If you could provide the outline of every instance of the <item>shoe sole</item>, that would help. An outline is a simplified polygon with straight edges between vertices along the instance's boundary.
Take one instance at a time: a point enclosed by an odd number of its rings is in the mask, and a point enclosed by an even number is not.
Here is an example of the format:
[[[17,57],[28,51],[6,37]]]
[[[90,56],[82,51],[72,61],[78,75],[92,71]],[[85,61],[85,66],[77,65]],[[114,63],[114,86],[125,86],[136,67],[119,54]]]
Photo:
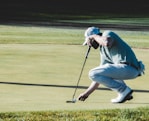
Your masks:
[[[117,102],[120,103],[124,103],[125,101],[133,99],[133,96],[130,95],[134,92],[133,91],[132,89],[125,97],[121,102]]]

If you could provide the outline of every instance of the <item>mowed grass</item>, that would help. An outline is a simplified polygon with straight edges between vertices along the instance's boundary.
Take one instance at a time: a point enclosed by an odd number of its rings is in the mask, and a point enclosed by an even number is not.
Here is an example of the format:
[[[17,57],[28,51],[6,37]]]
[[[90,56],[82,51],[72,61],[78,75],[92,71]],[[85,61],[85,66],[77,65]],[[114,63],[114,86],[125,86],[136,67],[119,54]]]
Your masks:
[[[82,35],[84,31],[82,29],[58,28],[52,27],[46,26],[48,27],[43,26],[21,25],[0,25],[0,43],[7,44],[27,44],[53,44],[51,43],[58,44],[78,44],[82,41],[83,37]]]
[[[66,44],[81,45],[84,40],[84,32],[87,28],[65,28],[45,26],[41,26],[23,25],[17,25],[13,24],[15,25],[0,25],[0,43],[3,44],[44,44]],[[140,48],[148,48],[148,41],[149,35],[148,31],[126,31],[118,30],[120,31],[114,30],[113,31],[119,34],[130,46]],[[105,31],[103,30],[105,29],[101,29],[101,32]]]
[[[92,109],[115,108],[126,108],[127,106],[130,108],[141,106],[147,106],[149,101],[148,94],[148,70],[146,71],[146,75],[131,81],[127,81],[132,88],[136,90],[135,96],[134,100],[125,104],[119,105],[114,105],[110,103],[110,99],[116,96],[114,92],[107,90],[103,87],[93,93],[90,97],[86,102],[78,102],[75,104],[68,104],[64,102],[67,100],[71,100],[76,84],[84,58],[85,53],[88,48],[77,45],[70,45],[36,44],[3,44],[0,48],[1,61],[0,64],[1,68],[0,69],[1,76],[0,77],[0,86],[1,94],[0,102],[1,100],[0,109],[2,111],[15,111],[38,110],[77,110]],[[88,78],[88,72],[91,68],[95,67],[99,64],[99,60],[98,51],[92,50],[91,51],[88,59],[80,82],[79,86],[85,86],[85,88],[90,84],[90,80]],[[139,58],[144,61],[148,69],[148,49],[134,49]],[[82,93],[84,89],[79,89],[76,95],[77,97],[81,91]]]
[[[109,100],[117,95],[113,92],[102,86],[97,90],[89,97],[87,101],[83,102],[78,102],[74,104],[67,104],[65,100],[71,100],[80,72],[84,59],[87,48],[81,45],[84,40],[83,34],[85,29],[69,28],[40,27],[36,26],[29,26],[1,25],[0,28],[0,87],[0,112],[15,112],[13,113],[5,113],[10,118],[15,120],[14,116],[21,120],[28,118],[30,120],[39,120],[45,117],[49,118],[53,116],[53,120],[57,117],[62,117],[61,120],[71,120],[70,117],[72,117],[71,112],[75,117],[79,116],[78,111],[82,111],[81,112],[82,121],[85,116],[86,111],[90,110],[95,112],[94,114],[90,112],[92,119],[99,119],[98,111],[94,110],[105,109],[123,109],[122,112],[127,112],[128,115],[131,112],[137,113],[137,108],[135,111],[130,108],[149,107],[149,99],[148,95],[149,91],[148,72],[149,63],[148,60],[149,56],[148,51],[149,44],[148,42],[149,36],[148,32],[134,31],[115,31],[128,43],[132,46],[138,58],[144,62],[146,66],[146,74],[143,76],[133,80],[127,81],[128,85],[134,89],[134,98],[132,101],[121,104],[111,104]],[[80,81],[79,86],[84,87],[78,89],[76,95],[77,96],[87,88],[91,81],[88,78],[88,71],[92,68],[96,67],[99,63],[100,56],[98,50],[92,49],[86,64],[84,70],[82,77]],[[32,115],[32,113],[14,113],[20,111],[48,111],[46,112],[34,112],[36,116]],[[3,119],[4,113],[1,113],[2,114],[0,118]],[[60,111],[59,113],[53,114],[56,111]],[[49,110],[52,114],[47,113]],[[107,115],[111,115],[108,112]],[[38,117],[40,114],[41,118]],[[126,110],[129,108],[131,110]],[[15,116],[19,115],[20,117]],[[43,114],[47,114],[46,116]]]

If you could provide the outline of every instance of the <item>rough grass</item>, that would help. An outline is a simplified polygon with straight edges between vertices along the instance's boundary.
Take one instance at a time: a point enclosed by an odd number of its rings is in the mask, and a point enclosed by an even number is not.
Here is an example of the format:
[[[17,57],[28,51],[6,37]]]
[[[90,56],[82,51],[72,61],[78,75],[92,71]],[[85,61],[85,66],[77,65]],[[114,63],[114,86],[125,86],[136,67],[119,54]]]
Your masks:
[[[83,17],[81,21],[81,19],[79,20],[80,19],[76,20],[72,19],[70,20],[66,19],[68,20],[63,19],[65,20],[57,20],[60,22],[68,22],[77,23],[81,23],[85,24],[83,23],[90,24],[108,24],[123,25],[132,25],[143,26],[141,27],[145,26],[148,27],[149,25],[149,19],[148,17],[144,18],[138,17],[131,17],[133,18],[127,17],[123,17],[125,16],[119,17],[105,16],[99,15],[98,17],[96,16],[97,17],[89,16],[91,17],[84,16],[84,19]]]
[[[0,120],[9,121],[46,121],[148,121],[149,119],[149,108],[147,107],[145,108],[127,109],[123,109],[103,110],[94,110],[90,111],[86,110],[82,111],[54,111],[36,112],[23,112],[5,113],[0,113]]]

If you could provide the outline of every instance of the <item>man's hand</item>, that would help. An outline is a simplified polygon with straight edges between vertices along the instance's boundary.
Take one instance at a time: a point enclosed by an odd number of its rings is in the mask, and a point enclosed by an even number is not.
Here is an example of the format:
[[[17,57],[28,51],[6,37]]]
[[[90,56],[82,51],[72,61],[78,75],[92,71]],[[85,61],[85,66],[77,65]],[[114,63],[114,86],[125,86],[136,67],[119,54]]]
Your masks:
[[[96,42],[94,38],[86,38],[88,39],[87,44],[89,46],[94,47],[92,48],[97,49],[99,47],[99,43]]]
[[[88,41],[88,46],[90,44],[91,45],[92,40],[97,41],[95,42],[102,46],[111,47],[112,46],[114,42],[113,38],[109,37],[107,37],[96,35],[91,35],[87,38],[91,41]],[[90,43],[89,44],[89,42],[90,42]]]
[[[88,97],[89,96],[83,93],[79,95],[78,100],[83,101],[85,101]]]
[[[77,99],[81,101],[85,101],[92,92],[97,88],[98,88],[99,84],[99,83],[93,81],[86,91],[84,93],[80,94],[78,98]]]
[[[91,42],[90,43],[93,48],[96,49],[99,47],[99,43],[98,43],[93,39],[89,41]]]

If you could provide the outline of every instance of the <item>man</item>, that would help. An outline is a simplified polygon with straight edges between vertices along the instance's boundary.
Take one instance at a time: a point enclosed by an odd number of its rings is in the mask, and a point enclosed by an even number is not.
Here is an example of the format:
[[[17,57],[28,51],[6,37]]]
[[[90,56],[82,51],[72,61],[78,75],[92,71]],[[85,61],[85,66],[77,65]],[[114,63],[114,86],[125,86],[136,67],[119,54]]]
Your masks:
[[[115,33],[111,31],[105,31],[101,33],[99,28],[97,27],[89,27],[85,32],[85,41],[82,45],[87,45],[97,49],[99,44],[99,46],[101,58],[100,66],[97,67],[89,71],[89,77],[92,81],[91,85],[88,88],[85,92],[79,95],[78,100],[83,101],[101,84],[117,92],[119,96],[111,100],[112,103],[122,103],[128,100],[130,100],[134,97],[132,96],[133,90],[129,87],[128,87],[124,81],[124,80],[133,79],[143,74],[144,72],[144,66],[142,62],[137,60],[137,59],[133,51],[128,44],[127,44]]]

